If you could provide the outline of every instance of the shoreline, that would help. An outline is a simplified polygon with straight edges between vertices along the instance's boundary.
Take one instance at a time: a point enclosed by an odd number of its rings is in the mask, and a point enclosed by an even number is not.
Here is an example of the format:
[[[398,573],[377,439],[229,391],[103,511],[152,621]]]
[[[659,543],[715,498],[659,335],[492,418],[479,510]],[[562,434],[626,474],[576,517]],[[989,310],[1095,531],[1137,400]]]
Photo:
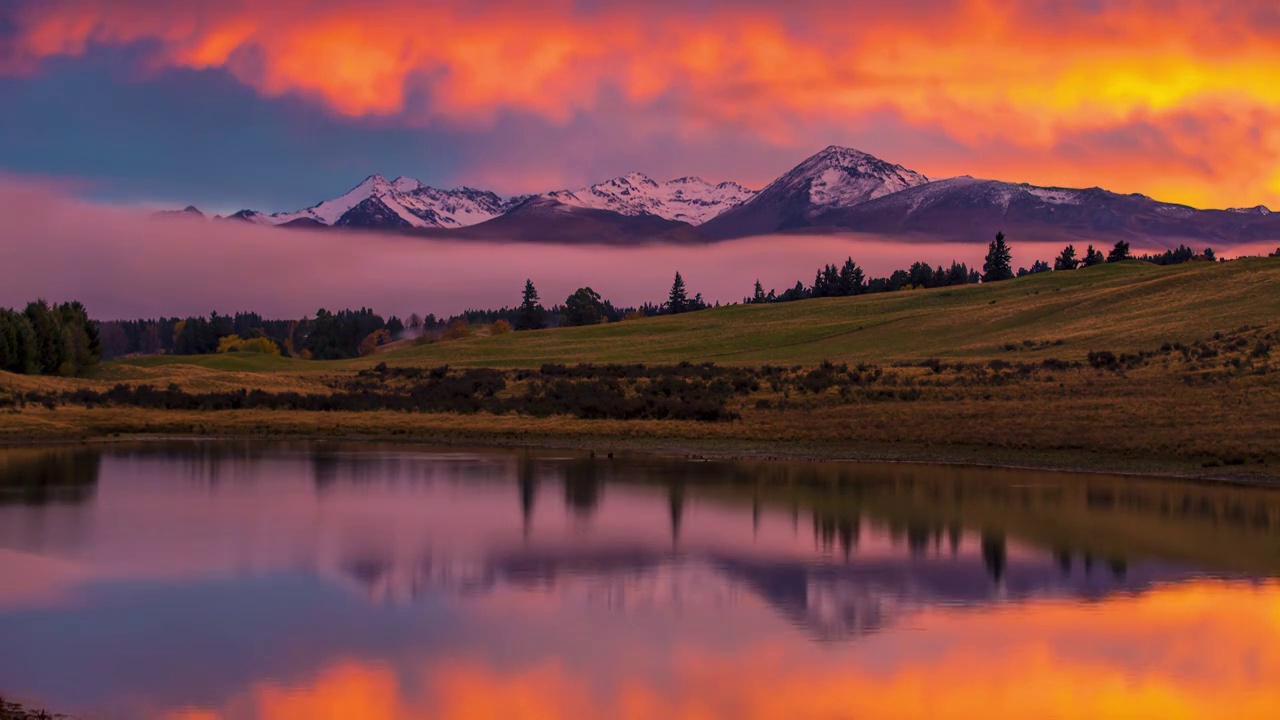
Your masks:
[[[662,437],[499,435],[488,433],[447,432],[407,437],[396,433],[330,434],[322,433],[198,433],[142,432],[73,436],[0,437],[0,449],[57,446],[182,442],[239,442],[380,443],[424,447],[520,450],[539,450],[649,456],[708,461],[748,461],[951,466],[982,469],[1100,475],[1253,488],[1280,489],[1280,474],[1226,471],[1214,473],[1182,463],[1127,456],[1105,456],[1090,452],[1049,449],[976,448],[964,446],[920,447],[907,444],[861,445],[795,442],[717,441],[695,438]],[[1075,455],[1075,463],[1058,461],[1057,456]]]

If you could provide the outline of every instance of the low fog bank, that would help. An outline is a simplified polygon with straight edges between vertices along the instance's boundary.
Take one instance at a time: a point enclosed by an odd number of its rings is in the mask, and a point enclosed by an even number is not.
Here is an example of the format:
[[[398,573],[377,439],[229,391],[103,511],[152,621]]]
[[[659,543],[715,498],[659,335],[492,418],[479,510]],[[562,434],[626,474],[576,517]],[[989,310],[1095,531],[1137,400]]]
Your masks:
[[[51,301],[82,300],[96,319],[111,319],[256,311],[270,317],[302,317],[320,309],[370,307],[384,315],[418,313],[445,316],[469,309],[518,304],[525,278],[533,278],[545,306],[560,302],[575,289],[587,284],[619,306],[664,301],[675,271],[683,274],[691,293],[701,292],[708,302],[737,302],[752,292],[756,280],[780,292],[800,281],[810,284],[818,267],[852,256],[871,276],[882,276],[916,261],[948,265],[954,260],[981,268],[986,243],[923,242],[865,235],[760,237],[705,246],[649,246],[630,248],[409,238],[367,233],[274,229],[233,221],[202,221],[186,218],[152,219],[148,213],[103,206],[73,199],[52,185],[0,176],[0,306],[17,306],[39,296]],[[1030,243],[1011,236],[1014,267],[1030,266],[1035,259],[1053,260],[1063,243]],[[1276,248],[1234,247],[1230,255],[1266,254]],[[1134,252],[1165,248],[1155,243]]]

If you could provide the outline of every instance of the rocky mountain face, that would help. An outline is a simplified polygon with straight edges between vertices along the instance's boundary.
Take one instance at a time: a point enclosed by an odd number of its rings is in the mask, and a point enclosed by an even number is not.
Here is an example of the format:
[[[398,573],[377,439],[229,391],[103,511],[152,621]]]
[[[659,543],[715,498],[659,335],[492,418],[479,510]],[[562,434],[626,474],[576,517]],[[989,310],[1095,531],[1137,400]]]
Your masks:
[[[709,238],[717,239],[769,233],[811,227],[819,223],[817,219],[829,211],[852,206],[930,182],[924,175],[853,149],[831,146],[809,158],[750,198],[705,224],[701,233]]]
[[[988,238],[1000,230],[1013,237],[1041,240],[1096,240],[1103,242],[1144,238],[1181,238],[1230,244],[1280,237],[1280,223],[1268,213],[1200,210],[1184,205],[1159,202],[1141,194],[1118,194],[1100,188],[1078,189],[1046,187],[964,177],[957,177],[928,183],[847,207],[829,209],[815,216],[815,224],[879,234],[914,234],[958,240]]]

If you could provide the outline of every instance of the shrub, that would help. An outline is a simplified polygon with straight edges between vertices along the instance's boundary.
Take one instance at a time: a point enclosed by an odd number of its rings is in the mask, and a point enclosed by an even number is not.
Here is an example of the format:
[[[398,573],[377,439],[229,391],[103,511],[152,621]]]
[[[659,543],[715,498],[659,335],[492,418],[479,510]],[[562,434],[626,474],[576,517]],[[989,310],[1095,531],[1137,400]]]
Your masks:
[[[500,335],[512,332],[512,326],[506,320],[500,319],[493,322],[490,327],[490,333],[493,335]]]
[[[472,330],[468,322],[465,317],[459,317],[450,322],[441,335],[442,339],[449,340],[466,338],[472,336]]]
[[[217,349],[217,353],[257,353],[276,356],[281,355],[281,350],[275,342],[266,337],[242,338],[237,335],[230,335],[219,339]]]

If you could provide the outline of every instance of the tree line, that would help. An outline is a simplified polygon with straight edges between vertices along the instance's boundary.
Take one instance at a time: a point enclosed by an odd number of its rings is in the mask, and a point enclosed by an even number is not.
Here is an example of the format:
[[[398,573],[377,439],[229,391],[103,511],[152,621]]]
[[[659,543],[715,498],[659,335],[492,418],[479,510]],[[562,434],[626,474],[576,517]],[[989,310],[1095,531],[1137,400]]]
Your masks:
[[[134,354],[165,354],[188,355],[253,351],[301,358],[332,359],[350,358],[367,353],[369,340],[382,344],[405,332],[405,324],[394,316],[387,320],[368,308],[333,312],[320,308],[314,317],[298,319],[269,319],[251,311],[229,315],[213,312],[208,316],[108,321],[96,323],[101,336],[104,356],[110,358]]]
[[[387,342],[407,337],[429,340],[469,336],[471,326],[486,325],[495,333],[563,326],[580,326],[711,308],[699,292],[691,295],[680,272],[676,272],[666,302],[630,307],[617,306],[587,285],[574,291],[563,302],[544,307],[531,279],[526,280],[519,305],[491,310],[468,310],[450,318],[413,314],[406,319],[384,318],[368,308],[331,312],[321,308],[314,316],[297,319],[269,319],[253,312],[219,315],[91,322],[80,302],[52,306],[43,301],[32,302],[21,312],[0,309],[0,369],[25,373],[76,374],[104,357],[113,358],[133,354],[206,354],[222,352],[256,352],[301,358],[340,359],[370,354]],[[1014,272],[1010,246],[1001,232],[989,246],[981,272],[955,260],[949,266],[918,262],[883,277],[869,277],[850,256],[842,265],[828,264],[818,269],[810,286],[800,281],[782,292],[766,291],[757,279],[753,295],[743,298],[743,303],[771,303],[999,281],[1041,272],[1065,270],[1132,259],[1166,265],[1217,259],[1211,247],[1199,253],[1184,245],[1160,254],[1133,256],[1129,243],[1120,241],[1106,254],[1090,244],[1081,256],[1073,245],[1067,245],[1052,263],[1039,260]]]
[[[691,297],[681,274],[677,270],[665,304],[646,303],[638,307],[617,307],[589,286],[580,288],[568,296],[563,304],[555,305],[548,309],[542,306],[539,294],[531,279],[527,279],[521,297],[521,304],[509,312],[509,320],[516,330],[526,331],[558,326],[563,327],[583,326],[653,316],[691,312],[711,308],[699,292]]]
[[[30,302],[22,312],[12,309],[0,308],[0,370],[21,374],[68,375],[78,374],[97,364],[103,354],[97,327],[90,319],[84,306],[77,301],[53,305],[42,299]]]

